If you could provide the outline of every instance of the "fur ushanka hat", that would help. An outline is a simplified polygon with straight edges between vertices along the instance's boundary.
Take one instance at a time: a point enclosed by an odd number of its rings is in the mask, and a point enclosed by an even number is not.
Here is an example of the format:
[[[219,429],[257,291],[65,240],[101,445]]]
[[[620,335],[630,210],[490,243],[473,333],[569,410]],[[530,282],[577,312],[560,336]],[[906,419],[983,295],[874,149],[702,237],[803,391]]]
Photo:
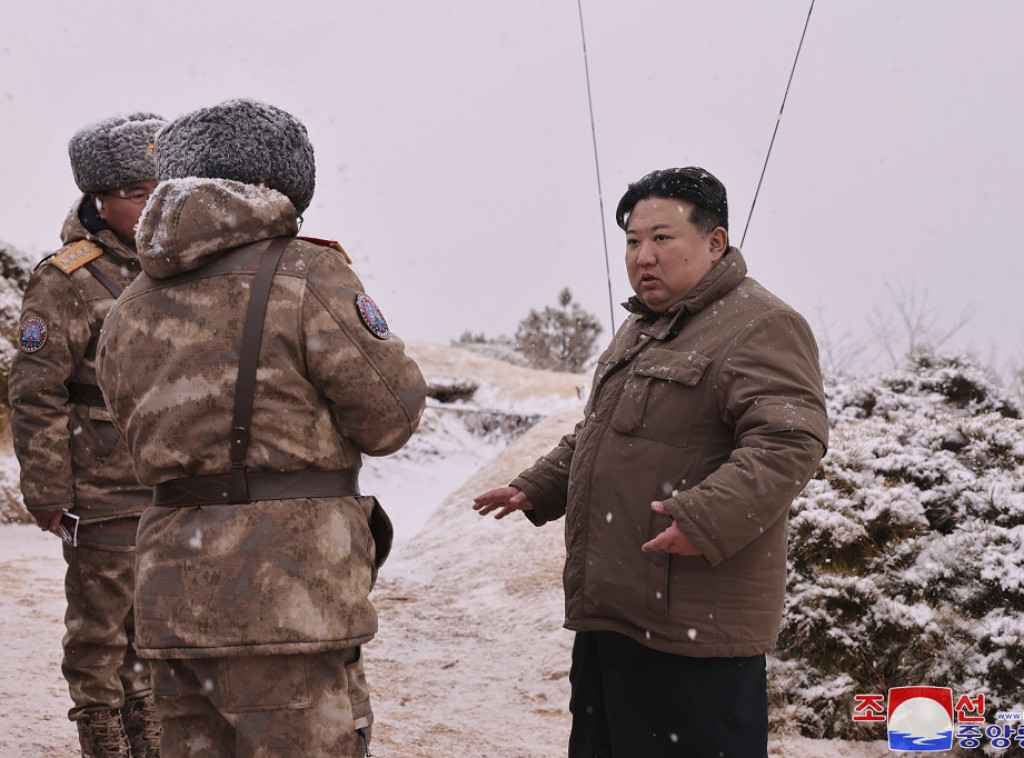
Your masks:
[[[160,116],[150,113],[141,112],[111,117],[86,126],[73,135],[67,146],[75,182],[83,193],[99,193],[125,185],[157,179],[157,168],[153,153],[155,134],[168,123]]]
[[[162,129],[156,138],[156,155],[159,180],[190,177],[233,180],[249,184],[263,183],[287,196],[301,215],[311,202],[315,186],[315,164],[313,150],[304,125],[288,113],[271,105],[248,99],[235,99],[181,116]]]

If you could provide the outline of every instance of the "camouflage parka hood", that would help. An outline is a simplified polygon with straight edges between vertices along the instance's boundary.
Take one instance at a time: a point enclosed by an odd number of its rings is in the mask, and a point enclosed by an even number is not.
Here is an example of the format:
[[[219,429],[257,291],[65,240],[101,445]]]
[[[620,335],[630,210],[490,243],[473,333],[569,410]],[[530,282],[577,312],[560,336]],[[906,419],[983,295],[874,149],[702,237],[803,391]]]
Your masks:
[[[157,186],[140,219],[137,232],[137,248],[143,271],[153,279],[164,279],[192,271],[223,255],[225,250],[269,238],[295,235],[298,231],[297,215],[294,206],[286,196],[273,189],[229,180],[185,178],[164,181]]]

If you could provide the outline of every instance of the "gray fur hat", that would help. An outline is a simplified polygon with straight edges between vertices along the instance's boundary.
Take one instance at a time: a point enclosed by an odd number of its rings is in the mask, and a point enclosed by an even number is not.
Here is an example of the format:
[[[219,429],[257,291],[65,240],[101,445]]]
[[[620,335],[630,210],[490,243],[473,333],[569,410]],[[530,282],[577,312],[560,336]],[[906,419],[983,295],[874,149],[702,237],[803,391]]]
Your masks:
[[[227,179],[249,184],[264,183],[289,197],[300,216],[312,201],[315,185],[315,165],[313,149],[304,125],[288,113],[271,105],[248,99],[236,99],[188,113],[176,119],[161,130],[156,138],[156,154],[159,180],[189,177]]]
[[[154,136],[167,122],[160,116],[150,113],[141,112],[111,117],[86,126],[73,135],[68,144],[68,150],[75,181],[82,193],[97,193],[137,182],[157,180],[157,168],[153,153]]]

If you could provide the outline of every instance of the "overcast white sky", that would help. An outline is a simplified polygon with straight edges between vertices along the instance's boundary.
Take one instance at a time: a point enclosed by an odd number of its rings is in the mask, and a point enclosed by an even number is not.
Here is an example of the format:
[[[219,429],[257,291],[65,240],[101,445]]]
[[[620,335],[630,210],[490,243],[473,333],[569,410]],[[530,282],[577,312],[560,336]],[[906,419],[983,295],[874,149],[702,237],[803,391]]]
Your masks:
[[[336,0],[148,3],[0,0],[0,238],[39,255],[57,246],[61,221],[77,195],[67,162],[66,141],[83,124],[120,112],[148,109],[170,117],[233,97],[255,97],[288,110],[306,123],[317,154],[317,190],[302,233],[340,240],[397,334],[442,343],[464,332],[511,333],[529,308],[552,304],[562,286],[608,323],[608,291],[576,0],[393,0],[386,2]],[[804,313],[820,335],[843,347],[861,343],[865,359],[879,351],[870,344],[872,313],[891,304],[887,288],[926,294],[931,309],[952,323],[968,308],[972,315],[960,338],[998,367],[1024,364],[1020,295],[1024,274],[1018,206],[1024,197],[1023,2],[1008,0],[818,0],[744,250],[752,275]],[[739,244],[810,1],[583,0],[615,303],[629,294],[613,210],[627,183],[655,168],[700,164],[723,179],[730,192],[732,241]]]

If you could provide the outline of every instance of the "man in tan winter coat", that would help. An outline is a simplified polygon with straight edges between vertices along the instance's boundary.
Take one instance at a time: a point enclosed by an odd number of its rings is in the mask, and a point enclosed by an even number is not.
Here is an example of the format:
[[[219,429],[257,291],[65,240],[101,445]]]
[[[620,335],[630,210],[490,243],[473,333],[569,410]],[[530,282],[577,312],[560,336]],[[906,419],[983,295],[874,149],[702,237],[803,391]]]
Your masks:
[[[630,186],[617,207],[617,220],[626,233],[626,269],[636,296],[625,305],[631,314],[600,359],[583,421],[558,446],[510,484],[477,497],[474,509],[501,517],[520,509],[537,526],[563,516],[566,521],[566,627],[577,632],[573,653],[570,758],[766,757],[767,753],[767,707],[764,654],[776,643],[785,588],[788,507],[810,477],[827,446],[828,426],[815,340],[803,318],[749,277],[740,250],[729,247],[726,189],[702,168],[657,170]]]
[[[338,243],[297,238],[298,218],[313,197],[314,155],[303,125],[284,111],[251,100],[234,100],[181,116],[160,132],[155,142],[160,182],[143,214],[136,239],[144,273],[128,288],[109,315],[99,344],[98,375],[115,423],[125,436],[140,482],[155,486],[153,506],[142,515],[138,545],[137,633],[140,656],[151,659],[164,758],[257,755],[366,756],[372,716],[359,648],[377,632],[376,616],[368,595],[390,545],[390,524],[375,499],[358,492],[361,455],[384,455],[399,449],[415,431],[426,399],[424,379],[360,283]]]
[[[77,723],[83,754],[97,758],[128,756],[129,744],[134,758],[158,755],[158,734],[152,702],[149,667],[135,656],[133,613],[135,538],[140,515],[152,497],[150,488],[138,485],[126,448],[111,422],[95,377],[95,352],[101,326],[115,298],[141,271],[135,251],[134,226],[157,181],[151,142],[164,120],[148,112],[113,117],[81,129],[68,144],[75,181],[84,194],[72,207],[60,235],[65,246],[41,262],[31,277],[22,305],[19,348],[12,365],[9,387],[14,445],[21,467],[23,501],[42,529],[57,533],[64,510],[79,518],[76,545],[65,544],[67,609],[63,669],[74,705],[68,716]]]

